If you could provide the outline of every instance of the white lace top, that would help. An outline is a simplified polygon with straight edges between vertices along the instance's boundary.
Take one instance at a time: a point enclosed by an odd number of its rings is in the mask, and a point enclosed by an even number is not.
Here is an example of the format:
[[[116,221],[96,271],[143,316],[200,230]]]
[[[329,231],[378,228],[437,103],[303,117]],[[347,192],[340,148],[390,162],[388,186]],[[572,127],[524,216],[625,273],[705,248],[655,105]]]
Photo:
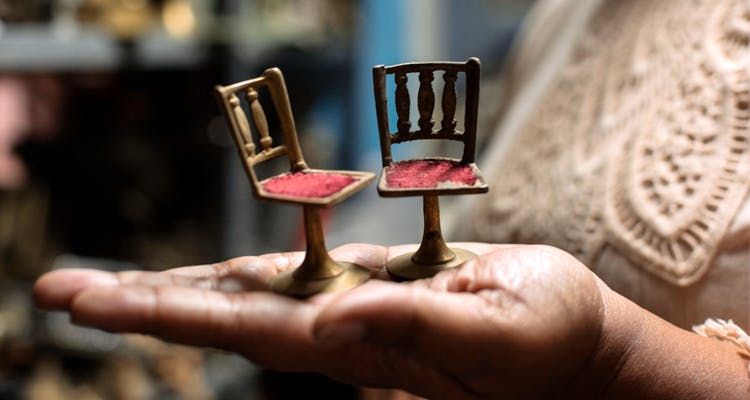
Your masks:
[[[523,31],[505,86],[510,97],[492,141],[479,165],[490,179],[490,194],[466,198],[465,210],[475,222],[464,227],[470,239],[495,242],[545,243],[558,246],[577,256],[615,290],[674,323],[687,328],[710,317],[732,319],[746,330],[750,327],[750,73],[750,0],[548,0],[538,3]]]

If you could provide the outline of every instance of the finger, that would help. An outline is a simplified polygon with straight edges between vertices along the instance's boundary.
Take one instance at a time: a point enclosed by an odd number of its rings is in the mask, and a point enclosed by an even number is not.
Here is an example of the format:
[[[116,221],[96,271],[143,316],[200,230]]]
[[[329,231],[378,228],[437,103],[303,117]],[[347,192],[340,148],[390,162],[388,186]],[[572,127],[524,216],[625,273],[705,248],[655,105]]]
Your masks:
[[[305,257],[305,252],[287,252],[270,254],[254,257],[240,257],[211,265],[188,266],[171,269],[164,272],[194,277],[208,277],[221,276],[243,272],[250,275],[254,275],[258,281],[267,281],[278,273],[299,266]],[[336,260],[356,263],[366,268],[374,270],[382,268],[388,249],[382,246],[363,244],[345,244],[331,251],[330,255]]]
[[[357,243],[340,246],[330,252],[331,257],[335,260],[349,262],[357,264],[370,270],[376,272],[382,269],[385,265],[389,252],[389,248],[382,246]]]
[[[323,346],[348,349],[352,354],[374,354],[367,365],[352,363],[348,372],[337,371],[336,376],[350,376],[354,382],[361,382],[367,385],[383,385],[403,388],[426,397],[465,398],[466,393],[457,376],[477,376],[489,370],[485,359],[490,336],[495,340],[495,333],[481,311],[485,306],[482,300],[469,294],[438,292],[415,285],[376,281],[371,281],[354,290],[342,294],[322,309],[312,328],[314,337]]]
[[[463,344],[481,342],[488,337],[497,334],[497,327],[494,321],[489,320],[484,312],[486,305],[483,299],[468,293],[437,292],[417,285],[372,281],[355,290],[340,295],[321,311],[313,326],[313,334],[323,344],[346,344],[364,341],[377,344],[394,351],[399,351],[429,363],[442,365],[469,358],[473,351]],[[456,342],[463,345],[451,346]]]
[[[467,250],[479,256],[487,254],[500,249],[518,246],[511,244],[494,244],[475,242],[452,242],[447,244],[449,248],[458,248]],[[410,244],[406,245],[398,245],[387,248],[387,256],[388,260],[392,259],[407,253],[416,251],[419,246],[415,244]]]
[[[41,276],[35,283],[33,289],[33,294],[34,300],[37,306],[45,309],[54,310],[60,310],[67,309],[71,300],[74,295],[83,289],[90,286],[114,286],[119,284],[119,281],[115,275],[109,272],[87,269],[67,269],[49,272]]]
[[[281,271],[294,267],[303,261],[304,254],[297,252],[279,253],[255,257],[254,256],[240,257],[209,265],[194,266],[175,268],[163,272],[174,277],[188,278],[188,282],[182,281],[180,286],[186,286],[230,292],[268,290],[268,282]],[[136,280],[129,283],[140,284],[147,283],[142,280]]]
[[[507,332],[514,319],[514,309],[507,309],[507,315],[498,315],[487,305],[490,301],[496,306],[511,305],[518,300],[514,295],[514,291],[495,286],[498,270],[495,264],[511,264],[517,252],[516,245],[493,245],[478,243],[459,243],[451,245],[461,247],[481,255],[459,267],[442,273],[433,278],[400,285],[372,281],[357,290],[340,294],[323,309],[313,328],[315,336],[324,342],[351,342],[361,340],[373,341],[388,347],[415,353],[431,361],[468,360],[471,349],[464,347],[451,347],[449,343],[480,343],[484,340],[497,339],[498,333]]]
[[[268,281],[279,272],[299,265],[304,257],[303,252],[291,252],[265,255],[258,257],[239,257],[215,264],[175,268],[159,273],[140,271],[131,271],[114,274],[102,271],[83,269],[60,270],[43,275],[36,283],[34,289],[35,301],[39,307],[49,309],[66,309],[74,295],[86,287],[97,285],[138,284],[155,286],[160,285],[188,286],[227,291],[243,291],[266,290]],[[381,271],[387,260],[416,249],[417,245],[404,245],[387,248],[382,246],[362,244],[348,244],[331,251],[332,256],[337,259],[356,263],[376,272],[380,271],[380,277],[386,279],[388,275]],[[464,248],[481,255],[503,246],[480,243],[453,243],[452,246]]]
[[[78,323],[118,332],[134,332],[155,335],[167,340],[190,345],[216,347],[240,353],[257,363],[273,368],[287,370],[316,369],[314,363],[321,357],[316,351],[316,345],[311,335],[311,326],[319,310],[319,306],[266,292],[239,293],[226,293],[185,287],[163,286],[95,286],[83,290],[73,299],[70,309],[72,320]]]
[[[236,292],[244,291],[267,290],[269,280],[279,272],[298,266],[304,258],[304,252],[290,252],[264,255],[257,257],[240,257],[214,264],[182,267],[175,268],[158,273],[146,271],[130,271],[114,273],[89,269],[71,269],[55,271],[43,275],[34,285],[34,297],[38,306],[47,309],[67,309],[73,296],[86,287],[100,285],[135,284],[154,286],[160,285],[185,286]],[[386,247],[361,244],[352,244],[339,247],[332,252],[333,256],[340,260],[353,262],[374,270],[383,267],[387,252]]]
[[[460,248],[471,251],[479,256],[482,256],[494,252],[498,250],[510,248],[519,246],[516,244],[496,244],[477,242],[451,242],[447,244],[450,247],[455,247]]]
[[[449,248],[458,248],[470,251],[480,257],[499,250],[519,246],[512,244],[494,244],[475,242],[452,242],[447,244]],[[418,249],[418,245],[409,244],[411,245],[401,245],[389,247],[387,257],[388,261],[402,255],[416,251]],[[422,285],[426,287],[430,285],[430,280],[423,280],[425,279],[414,282],[418,285]],[[384,280],[390,280],[390,277],[387,272],[384,272],[377,277]]]
[[[459,291],[454,287],[449,290],[448,283],[456,279],[449,278],[442,281],[434,283],[435,279],[426,279],[414,282],[408,290],[400,290],[394,285],[381,286],[374,282],[357,289],[355,294],[344,293],[328,294],[317,298],[326,298],[325,303],[330,303],[335,305],[325,310],[320,320],[316,326],[316,335],[327,335],[319,331],[328,324],[334,323],[338,318],[345,326],[339,327],[334,325],[333,329],[341,328],[341,334],[346,336],[347,341],[352,340],[351,336],[362,334],[362,327],[349,324],[348,318],[354,318],[358,312],[365,314],[389,314],[381,311],[388,304],[397,307],[401,302],[410,303],[411,291],[419,287],[429,289],[425,295],[432,296],[439,296],[433,290],[452,291]],[[380,265],[385,264],[384,260],[389,260],[417,249],[417,245],[402,245],[385,248],[385,254],[381,253],[384,249],[373,246],[363,245],[369,250],[377,254],[368,258],[368,260],[380,259]],[[459,243],[451,243],[450,246],[462,248],[471,251],[480,256],[486,255],[499,250],[517,247],[514,245],[510,245],[464,242]],[[400,323],[404,321],[400,314],[391,314],[394,323]],[[427,309],[434,306],[433,301],[421,304]],[[399,295],[393,296],[388,293],[392,290],[396,290]],[[355,247],[348,247],[355,252],[362,250]],[[465,303],[462,307],[468,307]],[[458,310],[461,314],[464,310]]]
[[[267,282],[277,271],[275,260],[259,257],[242,257],[211,265],[186,267],[159,272],[141,271],[128,271],[116,273],[92,269],[66,269],[49,272],[38,279],[34,286],[34,300],[40,308],[62,310],[68,308],[73,297],[82,290],[94,286],[112,286],[134,284],[152,286],[181,286],[230,291],[259,290],[267,287]]]
[[[448,375],[472,377],[483,393],[491,388],[486,382],[502,382],[521,390],[525,379],[514,372],[549,365],[549,359],[566,359],[569,365],[583,361],[595,342],[601,319],[595,316],[600,305],[595,282],[588,271],[571,256],[558,250],[539,246],[507,246],[454,269],[440,273],[436,277],[400,285],[382,282],[370,282],[356,290],[342,294],[325,306],[313,326],[314,335],[321,343],[338,345],[368,343],[379,347],[383,353],[396,353],[407,359],[416,360]],[[571,371],[547,369],[546,374],[563,378]],[[487,376],[487,371],[502,371],[498,376]]]

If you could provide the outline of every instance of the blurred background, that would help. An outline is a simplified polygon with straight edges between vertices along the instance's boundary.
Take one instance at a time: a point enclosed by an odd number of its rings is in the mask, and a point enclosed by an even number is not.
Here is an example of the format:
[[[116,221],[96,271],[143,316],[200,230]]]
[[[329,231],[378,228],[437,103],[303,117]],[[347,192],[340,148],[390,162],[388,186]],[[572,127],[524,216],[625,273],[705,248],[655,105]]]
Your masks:
[[[0,399],[257,399],[291,398],[314,389],[336,398],[355,398],[355,391],[314,376],[277,374],[261,371],[235,355],[166,344],[143,336],[109,334],[72,325],[65,314],[35,312],[31,302],[30,285],[42,272],[67,267],[158,270],[181,265],[209,263],[232,257],[302,248],[300,209],[255,201],[212,93],[212,87],[257,76],[267,67],[278,66],[284,72],[304,155],[312,167],[378,171],[381,167],[371,80],[371,66],[413,61],[482,59],[481,124],[491,127],[499,98],[492,88],[530,0],[0,0]],[[329,248],[351,241],[389,245],[418,242],[421,236],[421,198],[379,199],[373,185],[325,215]],[[480,144],[490,133],[479,129]]]

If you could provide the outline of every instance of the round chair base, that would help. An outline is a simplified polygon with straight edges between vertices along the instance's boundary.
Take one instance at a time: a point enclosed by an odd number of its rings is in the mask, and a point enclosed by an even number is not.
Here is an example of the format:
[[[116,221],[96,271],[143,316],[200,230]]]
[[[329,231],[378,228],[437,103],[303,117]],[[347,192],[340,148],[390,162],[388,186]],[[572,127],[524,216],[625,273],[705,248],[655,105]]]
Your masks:
[[[345,269],[342,273],[332,278],[304,281],[293,278],[294,269],[280,273],[270,281],[270,288],[275,292],[290,296],[302,298],[325,292],[330,292],[350,289],[355,287],[366,281],[370,278],[370,271],[367,269],[356,264],[347,262],[337,262]]]
[[[443,263],[433,264],[423,264],[417,263],[412,260],[413,252],[399,256],[389,261],[386,266],[387,271],[395,280],[402,281],[407,281],[433,277],[438,273],[458,266],[471,259],[478,257],[475,253],[459,248],[450,248],[457,255],[453,259]]]

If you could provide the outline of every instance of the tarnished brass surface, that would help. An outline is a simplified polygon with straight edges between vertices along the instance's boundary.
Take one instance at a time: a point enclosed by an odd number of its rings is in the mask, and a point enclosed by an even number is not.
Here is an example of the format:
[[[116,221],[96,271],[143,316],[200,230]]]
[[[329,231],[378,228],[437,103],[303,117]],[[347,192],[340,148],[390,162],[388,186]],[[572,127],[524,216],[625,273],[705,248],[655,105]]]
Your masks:
[[[349,289],[355,287],[370,278],[370,271],[354,263],[336,261],[331,258],[326,249],[318,207],[306,205],[304,209],[304,223],[306,234],[306,255],[300,266],[293,270],[281,273],[271,281],[270,286],[273,291],[295,297],[307,297],[318,293]]]
[[[310,280],[296,279],[294,275],[302,269],[301,268],[291,271],[287,271],[276,276],[270,283],[271,289],[276,292],[295,297],[308,297],[315,294],[334,291],[351,289],[370,279],[370,271],[354,263],[344,262],[336,262],[338,268],[341,272],[336,276],[328,278]]]
[[[303,207],[306,238],[306,251],[304,260],[296,269],[279,274],[270,283],[271,289],[277,292],[296,297],[305,297],[324,292],[348,289],[352,288],[369,279],[370,271],[354,263],[336,261],[331,258],[326,249],[319,212],[319,207],[307,205]]]
[[[393,163],[391,148],[392,144],[418,140],[450,140],[462,142],[464,146],[461,162],[465,164],[475,163],[476,134],[478,115],[480,67],[480,59],[472,57],[465,62],[440,62],[408,63],[390,66],[380,65],[373,67],[373,85],[383,168]],[[411,106],[408,84],[410,74],[419,73],[419,87],[417,97],[417,108],[419,116],[418,129],[412,130],[413,125],[409,119]],[[455,85],[458,73],[465,74],[465,97],[463,130],[458,129],[455,118],[457,95]],[[433,118],[435,103],[435,96],[433,86],[435,73],[442,73],[443,86],[441,104],[442,118],[439,129],[435,129]],[[386,75],[392,75],[396,86],[394,99],[397,118],[395,122],[396,131],[391,133],[386,88]]]
[[[441,230],[439,210],[439,201],[437,195],[425,195],[423,199],[423,207],[424,227],[422,241],[417,251],[397,257],[387,263],[386,268],[390,275],[399,280],[411,280],[431,277],[440,272],[457,266],[470,259],[476,257],[474,253],[458,248],[449,248],[444,241]]]
[[[277,68],[268,68],[261,76],[226,86],[218,85],[214,86],[214,92],[224,115],[245,171],[250,179],[251,187],[256,198],[269,201],[277,201],[302,205],[307,204],[330,207],[341,202],[366,187],[374,178],[374,173],[359,171],[322,170],[309,168],[302,153],[287,91],[282,72]],[[338,192],[322,198],[289,196],[270,193],[263,189],[263,181],[256,176],[255,166],[279,157],[288,157],[290,172],[317,173],[334,173],[352,176],[357,182]],[[274,109],[279,118],[282,144],[275,144],[271,136],[267,119],[258,97],[258,91],[261,87],[267,89],[271,96]],[[243,107],[240,97],[246,98],[248,110]],[[260,148],[254,143],[253,132],[258,138]]]
[[[243,165],[252,185],[253,193],[256,198],[269,201],[290,203],[302,206],[304,211],[304,225],[306,237],[306,255],[301,265],[295,269],[280,274],[270,282],[271,290],[295,297],[306,297],[318,293],[352,288],[369,279],[370,271],[353,263],[333,261],[326,249],[319,213],[320,208],[331,207],[360,191],[374,180],[374,174],[360,171],[316,170],[309,168],[302,154],[283,76],[278,67],[265,70],[262,76],[226,86],[215,85],[215,94],[225,116]],[[256,165],[284,155],[289,159],[290,172],[311,173],[333,173],[351,176],[355,181],[343,189],[324,197],[303,197],[270,193],[263,188],[263,181],[259,180],[254,169]],[[258,99],[259,88],[266,88],[270,93],[281,127],[283,144],[274,146],[265,113]],[[246,98],[250,113],[249,119],[238,94]],[[260,150],[254,142],[252,132],[259,137]]]
[[[447,263],[456,257],[455,253],[448,248],[443,238],[441,230],[439,208],[439,201],[437,195],[425,195],[423,198],[423,215],[424,225],[422,241],[419,248],[414,254],[412,258],[415,263],[426,265]]]
[[[475,163],[475,154],[479,93],[480,61],[476,58],[471,58],[464,62],[441,62],[409,63],[389,66],[379,65],[373,68],[373,85],[383,168],[378,185],[378,194],[383,197],[424,196],[424,230],[420,248],[414,253],[400,256],[387,263],[387,271],[397,280],[410,280],[431,277],[443,270],[455,267],[476,256],[465,250],[448,248],[443,238],[440,223],[438,196],[486,193],[489,187]],[[470,167],[477,180],[471,185],[455,183],[433,187],[389,187],[385,170],[394,162],[391,150],[392,145],[416,140],[451,140],[463,143],[463,153],[460,160],[454,160],[443,157],[429,157],[422,160],[451,160]],[[457,99],[456,84],[459,74],[465,75],[464,130],[458,130],[456,118]],[[394,101],[396,113],[395,132],[390,131],[389,113],[386,76],[392,74],[395,85]],[[417,74],[419,83],[416,104],[419,117],[415,125],[410,121],[412,104],[408,84],[409,74]],[[442,77],[443,88],[440,104],[442,115],[439,128],[435,126],[434,116],[436,99],[433,83],[437,74]]]
[[[475,253],[459,248],[450,248],[451,252],[455,255],[452,259],[441,263],[424,264],[418,263],[413,260],[414,253],[408,253],[394,258],[387,263],[386,268],[389,274],[397,281],[407,281],[432,277],[438,273],[458,266],[471,259],[478,257]]]

